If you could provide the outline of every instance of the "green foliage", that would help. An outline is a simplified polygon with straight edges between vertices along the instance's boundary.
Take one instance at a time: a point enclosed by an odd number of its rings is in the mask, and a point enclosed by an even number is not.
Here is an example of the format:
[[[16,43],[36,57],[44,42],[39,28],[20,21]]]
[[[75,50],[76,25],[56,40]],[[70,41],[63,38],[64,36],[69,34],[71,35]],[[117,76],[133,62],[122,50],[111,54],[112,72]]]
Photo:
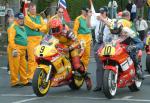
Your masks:
[[[72,20],[74,20],[76,17],[80,15],[81,9],[83,7],[90,7],[89,2],[89,0],[66,0],[67,4],[67,9]],[[58,2],[58,0],[38,0],[37,5],[38,12],[40,12],[46,8],[50,3],[54,2]],[[104,6],[107,6],[109,1],[111,0],[93,0],[93,2],[96,12],[100,7]],[[129,0],[116,0],[118,4],[119,7],[118,8],[119,11],[124,10],[126,5],[128,1]],[[145,6],[145,14],[146,16],[147,9]]]

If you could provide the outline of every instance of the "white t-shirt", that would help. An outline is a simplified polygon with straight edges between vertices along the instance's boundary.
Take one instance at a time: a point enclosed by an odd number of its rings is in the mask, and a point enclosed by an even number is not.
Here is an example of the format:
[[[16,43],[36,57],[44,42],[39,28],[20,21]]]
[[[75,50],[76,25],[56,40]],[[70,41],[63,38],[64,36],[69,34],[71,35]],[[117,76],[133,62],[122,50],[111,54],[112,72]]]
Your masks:
[[[131,9],[131,13],[136,13],[136,6],[137,5],[133,4]]]
[[[136,21],[136,25],[137,31],[145,30],[148,29],[148,25],[146,21],[143,19],[142,20],[138,20]]]
[[[98,38],[101,31],[99,30],[102,29],[103,26],[104,26],[104,29],[103,29],[103,42],[105,42],[105,40],[109,39],[109,37],[111,37],[109,28],[104,23],[105,23],[99,20],[97,20],[97,15],[95,15],[95,18],[92,18],[92,20],[91,20],[91,26],[92,26],[92,28],[95,28],[95,39],[96,39],[96,42],[99,42]],[[108,21],[111,21],[111,19],[108,18],[106,18]],[[105,26],[104,25],[105,25]],[[101,27],[100,27],[101,26]]]
[[[5,14],[7,14],[8,10],[10,10],[11,14],[14,15],[13,9],[11,8],[6,8],[5,10]]]
[[[114,0],[113,3],[111,1],[108,4],[109,9],[112,6],[113,8],[117,8],[118,7],[117,2]],[[113,6],[112,5],[113,5]]]

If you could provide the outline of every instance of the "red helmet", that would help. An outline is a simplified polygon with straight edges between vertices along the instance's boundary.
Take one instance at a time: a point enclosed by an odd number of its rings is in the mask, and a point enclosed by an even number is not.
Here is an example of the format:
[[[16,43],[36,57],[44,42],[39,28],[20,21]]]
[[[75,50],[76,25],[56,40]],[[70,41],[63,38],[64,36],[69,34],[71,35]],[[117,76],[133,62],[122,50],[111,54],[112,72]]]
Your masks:
[[[57,35],[61,33],[63,28],[63,26],[60,20],[56,19],[51,19],[53,20],[50,20],[49,24],[50,30],[50,34],[53,35]]]

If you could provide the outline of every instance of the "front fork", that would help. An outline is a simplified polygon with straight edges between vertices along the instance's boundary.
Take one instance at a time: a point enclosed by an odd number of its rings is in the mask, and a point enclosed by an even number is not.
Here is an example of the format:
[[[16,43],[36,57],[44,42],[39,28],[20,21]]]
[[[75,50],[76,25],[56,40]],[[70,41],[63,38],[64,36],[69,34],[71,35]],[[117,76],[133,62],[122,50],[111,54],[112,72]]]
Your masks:
[[[48,73],[46,77],[46,81],[44,82],[48,83],[51,72],[51,67],[53,66],[49,65],[49,68]]]
[[[116,71],[115,80],[115,84],[117,84],[118,76],[118,65],[116,65]]]

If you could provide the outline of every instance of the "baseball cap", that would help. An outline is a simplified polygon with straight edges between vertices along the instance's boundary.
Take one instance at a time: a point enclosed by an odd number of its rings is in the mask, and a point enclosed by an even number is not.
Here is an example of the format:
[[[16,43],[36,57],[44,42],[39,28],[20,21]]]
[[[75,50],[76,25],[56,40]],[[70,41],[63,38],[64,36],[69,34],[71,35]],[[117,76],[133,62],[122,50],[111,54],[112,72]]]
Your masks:
[[[99,14],[100,13],[108,12],[108,11],[107,7],[103,6],[105,7],[101,7],[99,10]]]
[[[84,7],[80,10],[83,10],[87,12],[90,10],[88,7]]]
[[[17,13],[15,16],[15,18],[22,19],[24,19],[24,14],[22,13]]]

